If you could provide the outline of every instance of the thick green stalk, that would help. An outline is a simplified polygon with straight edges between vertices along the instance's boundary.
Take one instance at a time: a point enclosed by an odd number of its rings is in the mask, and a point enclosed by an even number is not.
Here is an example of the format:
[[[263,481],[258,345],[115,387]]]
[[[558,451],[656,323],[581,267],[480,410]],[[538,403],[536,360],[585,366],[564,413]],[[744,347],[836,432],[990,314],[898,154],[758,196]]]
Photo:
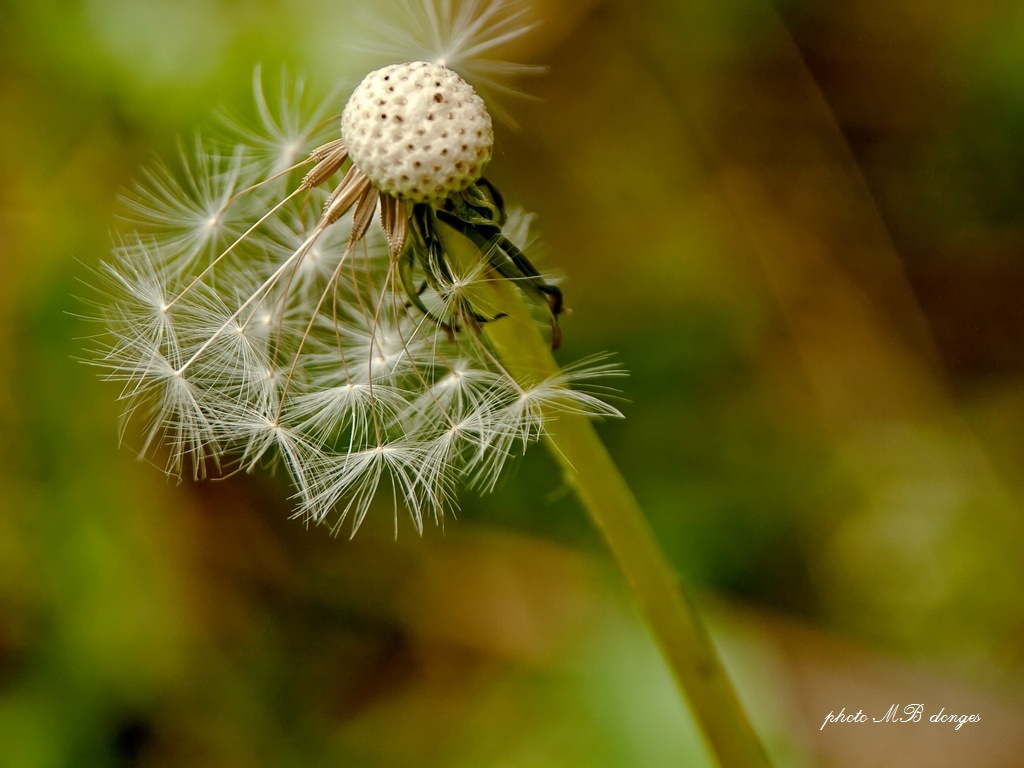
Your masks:
[[[768,758],[746,715],[692,602],[685,598],[681,586],[656,541],[637,502],[586,416],[570,412],[553,412],[545,438],[553,455],[604,539],[639,604],[647,624],[654,635],[711,748],[722,768],[769,768]],[[525,387],[557,375],[561,371],[521,292],[509,281],[494,275],[494,279],[475,283],[467,296],[481,316],[499,318],[483,325],[483,333],[508,372]],[[479,263],[480,253],[476,245],[454,230],[444,225],[437,227],[448,255],[462,269]]]
[[[692,602],[685,598],[681,586],[660,549],[637,502],[586,416],[573,413],[560,413],[552,419],[547,439],[551,452],[605,540],[640,605],[641,610],[721,766],[769,766],[767,755],[751,726]],[[485,326],[486,336],[510,373],[526,385],[558,373],[558,365],[518,293],[508,282],[494,283],[502,309],[508,316]]]

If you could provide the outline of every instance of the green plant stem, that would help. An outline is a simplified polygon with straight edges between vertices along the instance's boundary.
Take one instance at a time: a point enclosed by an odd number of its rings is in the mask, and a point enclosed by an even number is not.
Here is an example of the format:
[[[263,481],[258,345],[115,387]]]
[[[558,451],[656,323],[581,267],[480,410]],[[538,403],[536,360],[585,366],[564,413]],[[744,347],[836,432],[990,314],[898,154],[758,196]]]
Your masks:
[[[693,711],[714,754],[723,768],[769,766],[768,758],[745,713],[693,603],[686,598],[674,572],[661,551],[638,504],[587,417],[572,413],[559,413],[552,418],[547,441],[552,454],[606,542],[639,603],[644,616]],[[560,369],[521,296],[506,280],[491,283],[495,292],[494,301],[508,316],[485,325],[483,331],[508,371],[523,384],[535,383],[558,373]]]

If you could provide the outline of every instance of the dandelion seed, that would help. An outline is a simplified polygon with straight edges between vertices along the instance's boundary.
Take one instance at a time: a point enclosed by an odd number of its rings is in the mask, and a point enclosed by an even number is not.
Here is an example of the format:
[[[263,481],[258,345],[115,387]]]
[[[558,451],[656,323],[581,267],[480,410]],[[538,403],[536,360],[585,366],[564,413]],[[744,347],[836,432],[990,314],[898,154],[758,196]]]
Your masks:
[[[359,34],[354,43],[366,52],[371,63],[422,59],[458,72],[475,86],[502,119],[511,120],[493,98],[499,93],[522,95],[521,91],[512,84],[518,77],[543,74],[545,68],[497,58],[505,48],[529,33],[538,23],[530,20],[530,7],[524,2],[504,0],[395,0],[386,15],[377,11],[361,25],[370,33]]]
[[[240,150],[222,154],[197,137],[191,150],[182,145],[180,152],[181,169],[178,175],[165,164],[158,163],[146,171],[133,189],[122,197],[123,217],[140,238],[149,238],[160,249],[163,268],[183,272],[188,270],[202,257],[210,257],[240,232],[236,212],[231,210],[230,202],[241,187],[242,169]]]
[[[268,97],[261,66],[255,68],[253,78],[253,89],[256,112],[259,122],[257,127],[252,127],[242,118],[232,115],[225,118],[225,123],[232,132],[236,141],[247,148],[246,160],[256,166],[256,171],[271,176],[287,171],[303,160],[314,147],[314,140],[323,134],[325,121],[333,108],[328,98],[317,101],[309,100],[305,83],[300,79],[290,79],[285,71],[279,76],[276,98]]]
[[[562,292],[536,269],[522,250],[522,224],[507,219],[503,197],[483,175],[493,153],[494,134],[487,105],[463,74],[475,72],[469,62],[528,31],[520,7],[470,1],[463,4],[403,3],[411,19],[419,19],[436,56],[387,65],[366,75],[341,111],[340,136],[322,135],[322,105],[302,117],[305,93],[298,83],[274,100],[265,97],[259,70],[254,79],[259,130],[232,123],[233,144],[217,153],[210,142],[197,142],[177,173],[158,163],[124,200],[128,229],[102,272],[108,300],[98,313],[107,331],[97,342],[95,361],[108,379],[121,383],[124,421],[142,420],[142,451],[163,452],[168,473],[201,476],[214,469],[251,471],[278,462],[296,485],[297,515],[310,522],[359,527],[378,495],[390,495],[396,520],[404,507],[417,530],[456,506],[459,485],[492,490],[507,460],[543,435],[560,412],[618,417],[591,382],[616,371],[594,359],[532,386],[521,385],[503,367],[480,330],[505,318],[491,294],[496,283],[510,283],[546,314],[552,346],[559,344]]]

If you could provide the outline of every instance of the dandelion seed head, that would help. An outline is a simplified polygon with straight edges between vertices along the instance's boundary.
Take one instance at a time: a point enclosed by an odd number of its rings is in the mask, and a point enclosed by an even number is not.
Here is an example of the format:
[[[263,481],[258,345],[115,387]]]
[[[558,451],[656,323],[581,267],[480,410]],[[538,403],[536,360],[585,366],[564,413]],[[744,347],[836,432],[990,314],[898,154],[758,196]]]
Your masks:
[[[453,71],[441,65],[418,61],[384,67],[367,75],[352,93],[342,115],[342,134],[353,162],[381,192],[413,202],[437,201],[466,188],[480,177],[492,153],[494,140],[491,119],[483,101],[468,83]]]
[[[160,454],[168,474],[194,476],[282,465],[294,485],[298,516],[312,522],[349,525],[354,532],[379,499],[390,500],[397,521],[403,508],[417,531],[457,506],[459,487],[492,490],[506,462],[542,436],[563,413],[616,417],[595,377],[614,373],[603,361],[588,361],[540,382],[521,383],[505,369],[484,332],[490,323],[506,322],[493,283],[503,279],[546,316],[556,340],[562,292],[536,270],[523,251],[528,217],[506,212],[501,193],[481,175],[494,152],[492,118],[472,76],[474,56],[487,56],[529,29],[519,5],[498,0],[402,0],[395,5],[421,26],[433,55],[414,55],[369,73],[352,94],[342,112],[341,137],[321,135],[338,100],[310,101],[301,82],[282,78],[276,88],[266,88],[260,71],[254,75],[257,126],[230,119],[227,140],[199,139],[183,148],[180,163],[154,163],[124,200],[123,230],[109,262],[98,269],[103,297],[96,305],[103,332],[94,338],[93,361],[120,390],[123,438],[139,440],[141,454]]]

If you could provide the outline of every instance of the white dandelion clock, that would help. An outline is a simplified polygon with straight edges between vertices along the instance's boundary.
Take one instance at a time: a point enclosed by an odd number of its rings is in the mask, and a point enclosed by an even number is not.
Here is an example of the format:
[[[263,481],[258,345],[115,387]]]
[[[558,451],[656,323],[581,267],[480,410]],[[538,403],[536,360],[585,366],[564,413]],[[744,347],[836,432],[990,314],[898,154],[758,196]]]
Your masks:
[[[376,505],[407,515],[418,532],[456,506],[460,488],[493,491],[508,461],[542,438],[614,555],[722,765],[769,765],[697,617],[679,593],[676,573],[660,552],[634,498],[593,430],[592,419],[619,417],[601,381],[620,372],[600,358],[560,367],[551,353],[561,341],[562,291],[527,258],[523,216],[508,218],[502,194],[483,176],[495,149],[487,85],[514,68],[491,56],[529,30],[524,5],[500,0],[400,0],[387,5],[404,14],[408,23],[383,31],[393,58],[364,76],[337,117],[325,122],[317,105],[300,115],[306,101],[299,85],[268,99],[256,74],[257,128],[234,127],[230,141],[194,141],[177,165],[155,164],[124,197],[123,227],[109,261],[98,270],[103,295],[93,309],[103,328],[93,339],[92,361],[119,389],[123,437],[160,458],[170,475],[206,475],[282,466],[294,485],[296,517],[355,531]]]
[[[488,107],[473,86],[445,62],[460,63],[524,32],[518,9],[510,14],[501,3],[418,5],[432,42],[441,45],[444,30],[457,32],[442,60],[394,63],[367,74],[351,94],[330,134],[315,103],[308,117],[295,112],[308,101],[300,84],[270,100],[255,76],[257,130],[231,122],[232,142],[197,141],[180,163],[180,173],[157,164],[125,198],[126,231],[104,271],[107,299],[101,313],[107,330],[98,343],[96,361],[108,379],[120,382],[125,422],[141,421],[143,452],[162,454],[170,474],[251,471],[277,462],[285,468],[295,486],[298,516],[358,528],[377,498],[388,496],[394,509],[405,509],[417,530],[456,506],[459,487],[492,490],[507,460],[541,437],[560,412],[617,417],[618,412],[580,384],[614,371],[598,363],[526,384],[508,371],[488,337],[488,328],[512,322],[494,288],[505,284],[536,308],[552,348],[559,345],[563,293],[536,269],[507,229],[503,198],[483,174],[493,154],[494,135]]]

